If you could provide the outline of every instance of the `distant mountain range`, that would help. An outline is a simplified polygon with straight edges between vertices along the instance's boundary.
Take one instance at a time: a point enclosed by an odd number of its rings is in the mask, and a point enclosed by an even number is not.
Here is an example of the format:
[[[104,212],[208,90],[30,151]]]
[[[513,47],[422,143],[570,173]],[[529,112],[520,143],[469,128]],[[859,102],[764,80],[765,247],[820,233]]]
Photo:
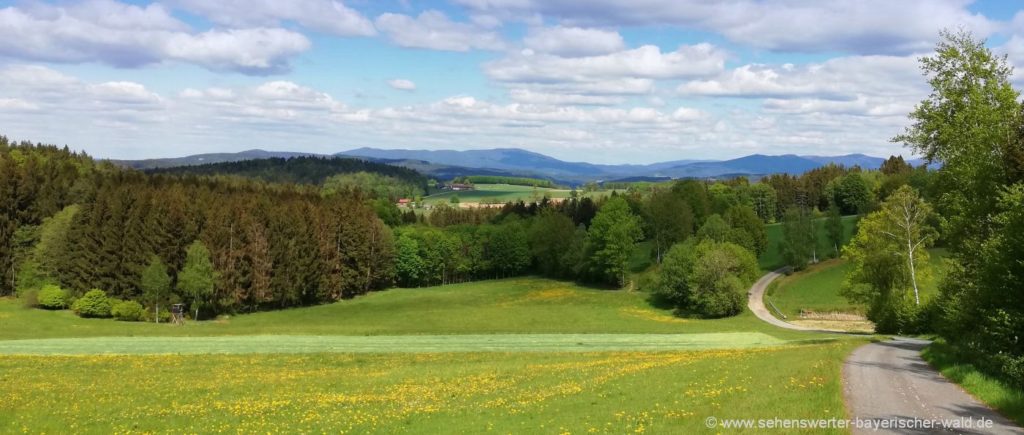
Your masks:
[[[724,161],[700,160],[680,160],[643,165],[604,165],[581,162],[568,162],[530,151],[512,148],[458,151],[450,150],[396,150],[369,148],[359,148],[338,153],[332,156],[356,158],[412,168],[437,179],[447,179],[464,175],[504,175],[525,176],[550,179],[560,183],[573,184],[591,181],[607,181],[676,178],[722,178],[738,176],[759,176],[779,173],[798,174],[832,163],[847,166],[859,166],[865,169],[878,169],[885,159],[861,154],[834,156],[763,155],[757,154]],[[113,163],[142,170],[279,157],[314,156],[331,157],[327,155],[308,153],[251,150],[238,153],[203,154],[177,158],[142,160],[112,160]],[[920,164],[919,160],[909,160],[914,165]]]

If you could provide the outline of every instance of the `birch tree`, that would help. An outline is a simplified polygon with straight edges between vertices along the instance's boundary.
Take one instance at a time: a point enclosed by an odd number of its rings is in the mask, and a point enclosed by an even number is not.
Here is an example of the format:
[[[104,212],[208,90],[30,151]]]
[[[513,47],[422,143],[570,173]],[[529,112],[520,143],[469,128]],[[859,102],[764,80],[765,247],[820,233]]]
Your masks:
[[[936,233],[930,223],[933,213],[930,205],[921,199],[912,187],[903,186],[884,202],[879,210],[868,215],[860,222],[857,234],[844,250],[844,255],[853,266],[844,285],[843,294],[853,302],[863,303],[868,306],[868,318],[876,323],[880,331],[884,330],[896,332],[912,329],[911,320],[914,316],[905,314],[917,312],[920,308],[920,289],[922,281],[930,274],[927,248],[933,244]]]
[[[893,242],[894,246],[899,246],[898,250],[892,254],[902,257],[906,264],[914,294],[915,305],[920,305],[920,293],[918,279],[918,270],[923,263],[927,263],[927,253],[925,249],[933,243],[937,233],[928,223],[933,214],[931,206],[919,197],[917,193],[910,186],[902,186],[885,202],[879,216],[883,223],[880,229],[881,234]]]

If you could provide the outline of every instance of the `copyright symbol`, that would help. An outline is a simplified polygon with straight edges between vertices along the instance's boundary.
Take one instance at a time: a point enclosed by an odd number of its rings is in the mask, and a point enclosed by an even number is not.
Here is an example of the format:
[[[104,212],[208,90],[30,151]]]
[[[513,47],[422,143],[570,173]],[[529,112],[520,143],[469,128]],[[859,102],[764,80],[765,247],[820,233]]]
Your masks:
[[[718,424],[716,417],[712,416],[711,417],[707,417],[705,421],[706,427],[710,429],[714,429]]]

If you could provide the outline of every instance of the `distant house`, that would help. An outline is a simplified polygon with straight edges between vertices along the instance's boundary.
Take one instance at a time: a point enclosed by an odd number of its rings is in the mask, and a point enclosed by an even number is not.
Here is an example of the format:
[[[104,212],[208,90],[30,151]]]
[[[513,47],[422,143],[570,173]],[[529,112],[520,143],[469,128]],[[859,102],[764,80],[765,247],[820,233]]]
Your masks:
[[[413,203],[411,199],[405,198],[403,198],[398,200],[397,205],[400,206],[409,207],[413,205]]]
[[[474,186],[470,184],[454,183],[448,185],[448,189],[455,191],[465,191],[474,190]]]

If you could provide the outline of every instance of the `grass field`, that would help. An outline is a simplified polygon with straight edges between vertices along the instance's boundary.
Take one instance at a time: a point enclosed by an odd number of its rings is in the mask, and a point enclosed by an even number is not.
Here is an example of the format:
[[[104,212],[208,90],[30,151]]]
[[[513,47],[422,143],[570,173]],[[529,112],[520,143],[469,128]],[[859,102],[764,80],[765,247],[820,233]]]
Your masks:
[[[716,320],[681,319],[649,304],[646,293],[596,289],[540,278],[520,278],[418,289],[395,289],[328,305],[245,315],[179,326],[118,322],[106,319],[81,319],[66,311],[55,312],[24,308],[15,299],[0,299],[0,413],[0,432],[138,433],[142,432],[433,433],[688,433],[705,430],[705,418],[828,418],[844,416],[840,370],[842,360],[862,339],[773,328],[747,312],[732,318]]]
[[[759,257],[759,264],[763,270],[768,271],[775,270],[785,265],[781,255],[780,246],[782,238],[782,223],[770,224],[766,226],[766,230],[768,242],[766,251]],[[818,230],[818,239],[817,254],[819,259],[824,259],[834,252],[834,248],[828,240],[827,233],[825,229],[825,219],[819,219],[815,221]],[[847,241],[853,237],[856,223],[860,216],[843,216],[842,220],[844,231],[844,241]]]
[[[838,312],[845,313],[863,313],[864,308],[851,303],[839,293],[851,265],[843,259],[834,259],[814,265],[805,270],[779,279],[769,297],[778,309],[788,316],[797,316],[801,310],[808,310],[820,313]],[[945,249],[931,249],[930,254],[930,263],[935,275],[921,287],[923,302],[937,294],[938,281],[941,277],[942,262],[946,255]]]
[[[558,189],[502,184],[478,184],[473,191],[446,191],[428,196],[424,198],[424,203],[429,204],[450,203],[452,196],[457,196],[462,203],[505,203],[511,201],[538,201],[545,196],[552,198],[569,198],[571,193],[570,189]],[[580,196],[601,197],[610,195],[611,191],[602,191],[587,193],[579,191]]]
[[[14,299],[0,299],[0,340],[38,338],[132,336],[298,335],[328,336],[333,335],[362,336],[520,334],[629,334],[652,333],[671,334],[725,332],[762,332],[780,338],[797,338],[803,335],[770,327],[749,313],[730,318],[715,320],[678,319],[668,310],[651,307],[645,293],[593,289],[566,282],[527,277],[416,289],[394,289],[328,305],[241,315],[218,321],[188,322],[183,328],[164,324],[118,322],[106,319],[82,319],[67,311],[53,312],[24,308]]]
[[[706,418],[819,418],[844,417],[840,369],[842,358],[862,341],[848,340],[834,343],[757,349],[632,353],[488,353],[97,356],[0,356],[0,432],[124,433],[128,432],[359,433],[703,433]]]

